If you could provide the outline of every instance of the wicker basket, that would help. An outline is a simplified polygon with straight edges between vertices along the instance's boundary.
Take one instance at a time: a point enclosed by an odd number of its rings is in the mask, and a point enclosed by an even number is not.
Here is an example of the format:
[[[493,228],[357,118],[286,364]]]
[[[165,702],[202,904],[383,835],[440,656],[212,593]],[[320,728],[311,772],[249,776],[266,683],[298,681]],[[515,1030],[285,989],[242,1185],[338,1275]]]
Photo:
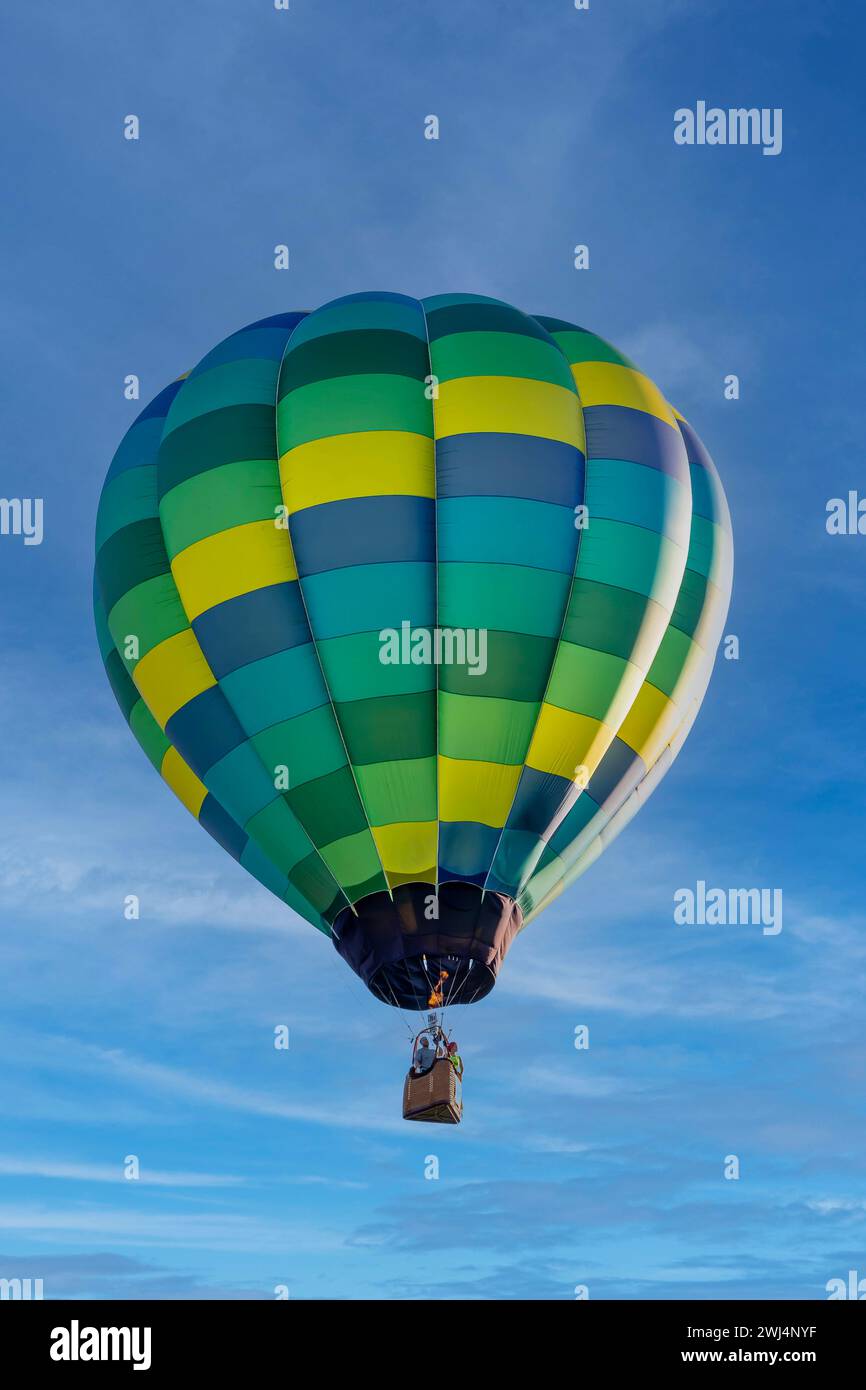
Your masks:
[[[462,1112],[461,1083],[450,1060],[444,1058],[436,1061],[430,1071],[421,1076],[416,1076],[410,1070],[405,1080],[403,1102],[403,1119],[454,1124],[460,1123]]]

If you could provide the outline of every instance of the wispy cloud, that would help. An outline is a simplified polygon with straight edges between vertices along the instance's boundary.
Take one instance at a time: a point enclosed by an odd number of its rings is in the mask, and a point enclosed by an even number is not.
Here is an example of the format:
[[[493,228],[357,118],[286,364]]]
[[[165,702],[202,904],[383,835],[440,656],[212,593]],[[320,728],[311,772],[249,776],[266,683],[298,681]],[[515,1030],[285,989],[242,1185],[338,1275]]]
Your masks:
[[[21,1158],[0,1154],[0,1177],[39,1177],[77,1182],[118,1184],[129,1181],[125,1175],[121,1164],[113,1165],[59,1161],[47,1158]],[[218,1188],[235,1186],[246,1181],[243,1176],[151,1170],[144,1165],[135,1180],[147,1185],[182,1188]]]

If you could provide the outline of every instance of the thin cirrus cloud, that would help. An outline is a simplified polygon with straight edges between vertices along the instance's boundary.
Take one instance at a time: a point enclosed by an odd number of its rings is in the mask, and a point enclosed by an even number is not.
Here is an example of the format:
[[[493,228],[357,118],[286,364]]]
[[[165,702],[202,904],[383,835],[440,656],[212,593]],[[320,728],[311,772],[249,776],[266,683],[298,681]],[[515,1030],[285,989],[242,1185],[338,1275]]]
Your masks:
[[[121,1165],[78,1163],[41,1158],[19,1158],[0,1154],[0,1177],[39,1177],[77,1182],[98,1183],[120,1183],[128,1181]],[[180,1188],[216,1188],[237,1186],[247,1181],[243,1176],[149,1170],[145,1164],[136,1180],[146,1185]]]

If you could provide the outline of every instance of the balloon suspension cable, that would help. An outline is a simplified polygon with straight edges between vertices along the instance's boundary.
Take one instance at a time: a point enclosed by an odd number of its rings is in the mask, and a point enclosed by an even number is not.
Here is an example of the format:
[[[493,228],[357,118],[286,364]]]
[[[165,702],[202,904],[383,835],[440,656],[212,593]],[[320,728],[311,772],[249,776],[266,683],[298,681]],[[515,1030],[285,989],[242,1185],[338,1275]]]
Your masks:
[[[356,991],[354,984],[351,983],[350,977],[339,971],[338,976],[349,990],[353,997],[361,998],[367,1006],[372,995],[358,988]],[[410,1037],[414,1039],[414,1033],[413,1028],[408,1018],[403,1012],[395,998],[394,1003],[398,1010],[404,1023],[407,1027],[409,1031]]]
[[[432,1000],[433,988],[428,969],[426,954],[422,953],[421,957],[422,967],[428,988],[428,1007],[433,1007]]]
[[[405,944],[404,947],[403,960],[407,967],[407,975],[415,998],[418,1011],[423,1013],[423,1003],[419,1001],[419,997],[416,990],[413,977],[412,972],[408,965],[408,958],[405,952]],[[426,962],[425,964],[425,975],[426,973]]]
[[[474,960],[470,958],[468,968],[460,980],[458,986],[456,973],[443,1008],[443,1027],[444,1029],[447,1008],[452,1002],[456,1004],[468,980],[474,966]]]
[[[391,994],[394,1006],[397,1008],[404,1023],[408,1029],[410,1038],[414,1043],[415,1033],[414,1026],[404,1012],[397,999],[390,981],[385,976],[385,982]]]

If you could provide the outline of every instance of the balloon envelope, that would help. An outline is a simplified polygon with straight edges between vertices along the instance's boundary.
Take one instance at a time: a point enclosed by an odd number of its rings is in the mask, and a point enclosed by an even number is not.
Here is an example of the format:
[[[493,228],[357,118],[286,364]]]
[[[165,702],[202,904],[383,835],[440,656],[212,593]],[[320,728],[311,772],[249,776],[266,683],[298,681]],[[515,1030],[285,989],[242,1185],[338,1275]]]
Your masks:
[[[171,788],[209,833],[257,879],[325,934],[376,995],[390,1003],[423,1009],[444,968],[448,1001],[467,1003],[488,993],[513,936],[599,855],[669,768],[701,704],[727,612],[732,574],[730,518],[716,469],[694,431],[628,358],[587,330],[477,295],[445,295],[423,300],[372,292],[256,322],[223,341],[144,409],[123,439],[105,481],[97,519],[95,613],[106,672],[133,733]]]

